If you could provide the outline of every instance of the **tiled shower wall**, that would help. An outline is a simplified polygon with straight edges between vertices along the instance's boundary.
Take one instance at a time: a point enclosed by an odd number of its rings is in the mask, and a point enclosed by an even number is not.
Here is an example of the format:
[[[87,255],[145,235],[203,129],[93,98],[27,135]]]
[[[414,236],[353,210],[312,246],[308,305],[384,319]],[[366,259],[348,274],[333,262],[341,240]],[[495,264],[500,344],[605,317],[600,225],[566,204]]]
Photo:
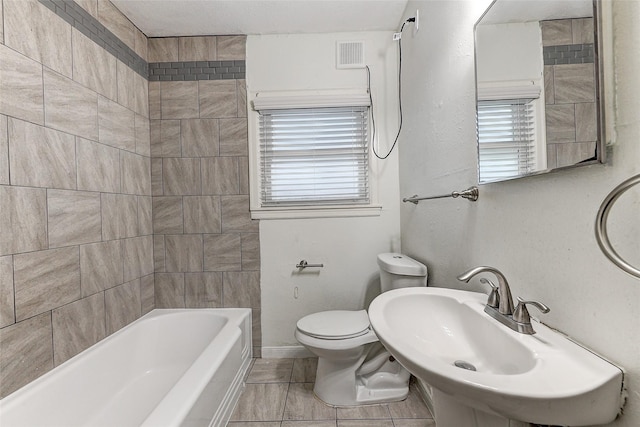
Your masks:
[[[594,31],[593,18],[541,21],[543,48],[545,62],[544,66],[548,167],[553,168],[572,165],[595,156],[595,142],[597,138],[596,100],[594,54],[593,56]]]
[[[64,19],[53,12],[54,3],[45,6],[37,0],[1,0],[0,28],[0,349],[0,397],[5,396],[154,308],[154,288],[148,85],[146,79],[82,32],[72,19]],[[142,59],[147,57],[147,38],[108,1],[83,0],[69,6],[68,12],[87,21],[99,22],[102,33],[121,40]],[[64,8],[66,3],[58,0],[57,5]]]
[[[235,307],[253,308],[253,323],[254,355],[260,355],[261,336],[260,323],[260,268],[258,222],[251,220],[249,208],[246,90],[244,78],[245,36],[211,36],[207,37],[149,38],[149,61],[154,77],[149,84],[151,135],[153,218],[156,306],[160,308]]]

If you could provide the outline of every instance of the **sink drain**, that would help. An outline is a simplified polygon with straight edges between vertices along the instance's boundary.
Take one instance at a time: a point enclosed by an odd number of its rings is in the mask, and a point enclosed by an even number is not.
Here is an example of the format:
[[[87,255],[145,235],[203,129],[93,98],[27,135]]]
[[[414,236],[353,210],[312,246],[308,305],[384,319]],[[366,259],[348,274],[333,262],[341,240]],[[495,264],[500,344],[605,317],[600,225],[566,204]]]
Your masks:
[[[476,367],[472,364],[468,362],[461,360],[456,360],[454,363],[455,366],[460,368],[472,371],[476,371]]]

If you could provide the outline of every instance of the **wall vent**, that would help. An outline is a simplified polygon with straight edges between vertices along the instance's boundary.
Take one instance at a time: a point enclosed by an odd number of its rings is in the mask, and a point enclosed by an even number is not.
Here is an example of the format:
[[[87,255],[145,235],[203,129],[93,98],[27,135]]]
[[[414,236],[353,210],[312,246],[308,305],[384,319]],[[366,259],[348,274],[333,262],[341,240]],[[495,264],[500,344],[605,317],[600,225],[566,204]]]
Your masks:
[[[337,69],[363,68],[365,67],[364,56],[364,41],[337,41],[337,50],[336,65]]]

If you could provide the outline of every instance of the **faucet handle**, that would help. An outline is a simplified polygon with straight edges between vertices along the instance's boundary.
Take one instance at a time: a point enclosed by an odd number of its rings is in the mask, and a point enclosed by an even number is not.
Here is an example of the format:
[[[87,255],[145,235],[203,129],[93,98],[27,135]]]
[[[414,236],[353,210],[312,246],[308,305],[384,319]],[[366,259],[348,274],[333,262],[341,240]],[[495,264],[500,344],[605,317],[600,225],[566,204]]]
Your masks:
[[[526,301],[519,297],[517,298],[518,304],[513,314],[513,319],[517,322],[525,324],[530,324],[530,315],[526,306],[531,305],[535,307],[543,313],[547,314],[550,310],[550,308],[544,304],[536,301]]]
[[[491,280],[484,278],[480,278],[480,282],[484,284],[489,284],[491,287],[491,289],[488,296],[487,305],[493,308],[498,309],[499,305],[499,299],[498,286],[494,284]]]

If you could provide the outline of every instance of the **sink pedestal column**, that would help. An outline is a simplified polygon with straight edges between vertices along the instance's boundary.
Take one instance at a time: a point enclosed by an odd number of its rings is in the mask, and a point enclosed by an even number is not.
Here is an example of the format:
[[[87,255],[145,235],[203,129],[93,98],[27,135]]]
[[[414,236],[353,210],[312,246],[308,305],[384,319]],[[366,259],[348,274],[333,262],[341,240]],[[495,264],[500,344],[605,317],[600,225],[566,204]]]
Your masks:
[[[510,420],[503,417],[478,410],[464,404],[447,394],[442,392],[435,388],[432,388],[432,396],[434,412],[434,416],[437,427],[458,427],[462,426],[469,427],[529,427],[528,423]]]

